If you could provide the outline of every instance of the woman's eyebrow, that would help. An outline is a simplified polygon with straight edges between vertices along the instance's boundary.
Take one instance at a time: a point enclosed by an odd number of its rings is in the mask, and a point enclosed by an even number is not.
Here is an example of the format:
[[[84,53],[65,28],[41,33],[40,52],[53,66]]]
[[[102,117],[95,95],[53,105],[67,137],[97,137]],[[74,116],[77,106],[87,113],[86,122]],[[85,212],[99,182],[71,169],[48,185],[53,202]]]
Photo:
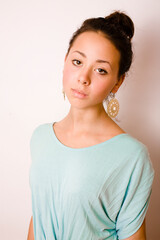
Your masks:
[[[110,65],[110,66],[112,70],[112,67],[109,61],[104,60],[100,59],[97,59],[96,62],[101,63],[106,63]],[[78,51],[75,51],[72,53],[76,52],[80,54],[82,56],[86,58],[86,55],[84,53],[77,50]]]
[[[86,56],[83,52],[77,51],[75,51],[72,53],[76,52],[80,54],[81,55],[86,58]]]

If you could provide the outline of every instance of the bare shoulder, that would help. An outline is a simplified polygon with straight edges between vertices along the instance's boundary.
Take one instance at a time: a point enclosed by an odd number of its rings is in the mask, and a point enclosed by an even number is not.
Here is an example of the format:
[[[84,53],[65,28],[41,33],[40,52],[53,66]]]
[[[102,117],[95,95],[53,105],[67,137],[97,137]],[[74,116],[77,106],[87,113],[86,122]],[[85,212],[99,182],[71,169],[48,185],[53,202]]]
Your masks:
[[[104,124],[104,133],[108,133],[111,137],[113,137],[120,134],[126,133],[127,132],[123,129],[115,122],[111,119],[108,119],[106,122],[106,124]]]
[[[114,136],[122,133],[126,133],[124,129],[123,129],[115,122],[111,119],[109,119],[105,121],[101,124],[100,122],[99,127],[97,123],[96,128],[95,127],[95,125],[93,131],[92,131],[93,133],[95,129],[95,133],[96,132],[103,132],[104,135],[106,135],[106,133],[107,133]],[[65,120],[65,118],[60,121],[55,123],[54,126],[55,127],[57,132],[64,132],[68,131],[69,127],[68,129],[68,121]]]
[[[111,119],[101,122],[97,123],[96,125],[90,126],[84,131],[80,130],[79,128],[77,132],[73,132],[72,129],[71,124],[64,120],[59,121],[54,124],[54,132],[55,132],[58,139],[64,144],[68,146],[75,147],[86,147],[94,145],[108,140],[120,134],[125,133],[125,131],[121,128]]]
[[[67,134],[68,129],[68,125],[65,121],[61,120],[61,121],[56,122],[53,124],[53,128],[55,133],[60,136],[62,135],[63,136]]]

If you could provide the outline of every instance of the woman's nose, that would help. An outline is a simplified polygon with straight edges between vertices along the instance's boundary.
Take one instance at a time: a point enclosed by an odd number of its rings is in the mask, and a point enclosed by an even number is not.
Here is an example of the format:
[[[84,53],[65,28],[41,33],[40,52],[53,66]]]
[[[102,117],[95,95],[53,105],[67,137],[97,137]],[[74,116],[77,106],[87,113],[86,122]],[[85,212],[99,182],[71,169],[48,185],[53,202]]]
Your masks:
[[[82,70],[80,74],[79,73],[79,77],[78,80],[82,83],[80,84],[89,85],[90,83],[90,74],[89,70]]]

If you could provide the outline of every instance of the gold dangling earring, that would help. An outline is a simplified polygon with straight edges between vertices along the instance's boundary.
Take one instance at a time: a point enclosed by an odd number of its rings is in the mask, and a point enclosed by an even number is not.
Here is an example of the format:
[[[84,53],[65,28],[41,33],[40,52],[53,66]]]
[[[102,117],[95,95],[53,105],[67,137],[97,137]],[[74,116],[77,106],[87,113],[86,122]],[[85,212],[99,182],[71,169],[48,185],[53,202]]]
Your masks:
[[[119,109],[119,103],[117,99],[115,98],[115,94],[111,92],[109,96],[108,95],[106,99],[104,99],[108,102],[107,109],[107,113],[109,117],[114,118],[118,115]]]
[[[62,91],[64,99],[65,101],[65,93],[63,89]]]

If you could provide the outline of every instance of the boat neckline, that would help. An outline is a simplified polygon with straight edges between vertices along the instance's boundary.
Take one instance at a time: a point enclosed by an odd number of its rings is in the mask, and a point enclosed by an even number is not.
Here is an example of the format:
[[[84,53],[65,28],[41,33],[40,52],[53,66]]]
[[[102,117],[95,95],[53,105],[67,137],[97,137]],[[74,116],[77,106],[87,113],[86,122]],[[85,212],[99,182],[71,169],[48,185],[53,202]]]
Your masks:
[[[118,134],[111,138],[107,140],[93,145],[86,147],[76,148],[68,146],[61,142],[56,135],[54,128],[54,124],[57,122],[52,122],[50,125],[52,129],[52,134],[58,145],[59,145],[65,149],[77,151],[84,150],[88,150],[100,147],[108,144],[115,141],[116,140],[122,137],[122,136],[126,136],[130,135],[128,133],[124,133]]]

